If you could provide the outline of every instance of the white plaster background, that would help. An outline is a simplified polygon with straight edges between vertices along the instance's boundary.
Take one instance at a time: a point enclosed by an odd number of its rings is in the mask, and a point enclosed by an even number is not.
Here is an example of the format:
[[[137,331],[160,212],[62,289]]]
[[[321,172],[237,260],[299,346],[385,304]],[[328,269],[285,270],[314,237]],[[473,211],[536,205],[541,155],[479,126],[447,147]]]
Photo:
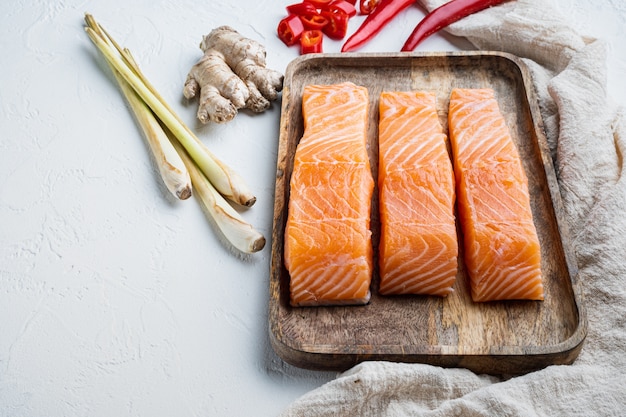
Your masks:
[[[73,416],[273,416],[300,395],[335,377],[335,373],[298,370],[280,361],[269,346],[267,324],[268,279],[270,246],[245,260],[231,253],[220,243],[196,201],[175,202],[160,183],[142,137],[104,62],[82,30],[83,12],[91,12],[119,42],[130,48],[155,86],[212,151],[240,172],[257,193],[258,203],[243,215],[267,237],[271,236],[274,179],[280,111],[278,102],[262,116],[242,113],[230,124],[201,126],[195,122],[195,103],[187,104],[180,95],[188,68],[198,59],[201,35],[224,23],[267,45],[269,66],[283,72],[298,50],[286,48],[275,36],[275,28],[290,1],[254,0],[203,2],[184,0],[35,1],[17,0],[0,4],[0,397],[0,417]],[[554,0],[554,6],[583,34],[606,39],[610,46],[609,85],[615,99],[626,106],[625,3],[620,0]],[[423,13],[417,6],[408,11],[361,51],[397,51]],[[463,40],[438,35],[424,42],[420,50],[451,50],[469,47]],[[341,43],[326,41],[326,52],[338,52]],[[351,31],[357,27],[359,18],[351,22]]]

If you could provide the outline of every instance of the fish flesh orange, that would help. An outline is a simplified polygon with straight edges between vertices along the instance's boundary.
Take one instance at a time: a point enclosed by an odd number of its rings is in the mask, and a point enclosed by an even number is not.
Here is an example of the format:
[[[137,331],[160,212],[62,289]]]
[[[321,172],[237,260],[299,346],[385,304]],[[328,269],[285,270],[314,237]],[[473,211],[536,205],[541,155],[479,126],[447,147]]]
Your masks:
[[[540,246],[530,204],[528,181],[520,156],[492,89],[455,89],[451,92],[448,117],[449,133],[452,147],[457,187],[458,211],[464,237],[464,258],[470,279],[472,298],[477,302],[514,299],[543,300],[544,296],[542,275]]]
[[[284,262],[290,276],[290,303],[294,306],[305,306],[345,304],[366,304],[370,298],[370,287],[373,270],[373,252],[370,227],[371,205],[374,184],[367,147],[367,133],[369,98],[366,88],[347,82],[333,85],[309,85],[304,88],[302,99],[302,110],[304,122],[304,133],[296,148],[290,186],[289,206],[285,232]]]
[[[380,293],[384,295],[395,294],[421,294],[445,296],[452,292],[458,269],[458,244],[454,214],[455,196],[454,173],[447,146],[447,139],[438,117],[436,106],[436,95],[430,92],[413,91],[409,92],[383,92],[379,99],[379,202],[381,225],[381,235],[379,247]]]

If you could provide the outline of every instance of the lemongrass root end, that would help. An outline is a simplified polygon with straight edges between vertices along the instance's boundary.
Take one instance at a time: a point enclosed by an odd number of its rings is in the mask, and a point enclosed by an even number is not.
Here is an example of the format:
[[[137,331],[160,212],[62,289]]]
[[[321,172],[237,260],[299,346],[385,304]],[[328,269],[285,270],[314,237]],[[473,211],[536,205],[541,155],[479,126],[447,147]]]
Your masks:
[[[253,196],[245,201],[243,205],[246,207],[251,207],[255,204],[256,200],[257,200],[255,196]]]
[[[180,189],[176,191],[176,197],[181,200],[185,200],[189,199],[192,195],[192,188],[189,186]]]
[[[257,252],[261,250],[265,247],[266,241],[266,240],[264,236],[260,236],[257,240],[255,240],[251,248],[251,252]]]

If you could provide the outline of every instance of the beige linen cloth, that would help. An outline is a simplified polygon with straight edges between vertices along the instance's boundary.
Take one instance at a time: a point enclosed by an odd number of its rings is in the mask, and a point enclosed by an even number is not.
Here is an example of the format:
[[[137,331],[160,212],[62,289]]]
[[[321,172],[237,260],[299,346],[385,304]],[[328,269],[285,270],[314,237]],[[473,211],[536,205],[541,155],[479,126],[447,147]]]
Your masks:
[[[626,416],[626,179],[622,173],[626,151],[626,125],[623,110],[611,105],[606,86],[606,48],[603,42],[581,37],[560,19],[545,0],[519,0],[489,9],[454,24],[447,29],[455,35],[467,37],[478,49],[506,51],[522,57],[531,69],[537,91],[577,257],[588,316],[588,335],[579,357],[572,365],[552,366],[536,372],[508,379],[476,374],[464,369],[444,369],[428,365],[375,362],[365,362],[340,375],[334,380],[300,397],[284,411],[283,416],[521,416]],[[429,11],[446,1],[442,0],[421,0]]]

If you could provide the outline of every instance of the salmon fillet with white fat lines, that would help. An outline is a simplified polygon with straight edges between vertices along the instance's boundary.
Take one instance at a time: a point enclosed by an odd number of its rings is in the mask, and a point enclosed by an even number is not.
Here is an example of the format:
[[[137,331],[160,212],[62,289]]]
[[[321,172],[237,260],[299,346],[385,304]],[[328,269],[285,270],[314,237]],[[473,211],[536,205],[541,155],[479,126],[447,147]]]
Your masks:
[[[395,294],[420,294],[445,296],[452,292],[458,269],[458,244],[454,215],[455,193],[454,174],[447,147],[446,137],[437,115],[435,93],[413,91],[409,92],[383,92],[380,97],[379,108],[379,184],[381,231],[379,253],[380,281],[379,292],[384,295]]]
[[[295,306],[366,304],[370,297],[370,286],[373,269],[373,255],[370,226],[371,202],[374,185],[367,149],[368,92],[366,88],[349,83],[331,85],[309,85],[304,88],[302,100],[302,110],[304,121],[304,134],[296,148],[293,170],[290,182],[290,195],[285,234],[284,260],[290,277],[290,303]]]
[[[464,237],[464,258],[469,274],[473,301],[477,302],[514,299],[543,300],[544,296],[542,279],[540,246],[531,210],[528,182],[519,154],[499,107],[492,89],[454,89],[451,94],[449,109],[449,131],[452,147],[457,185],[458,211]]]

